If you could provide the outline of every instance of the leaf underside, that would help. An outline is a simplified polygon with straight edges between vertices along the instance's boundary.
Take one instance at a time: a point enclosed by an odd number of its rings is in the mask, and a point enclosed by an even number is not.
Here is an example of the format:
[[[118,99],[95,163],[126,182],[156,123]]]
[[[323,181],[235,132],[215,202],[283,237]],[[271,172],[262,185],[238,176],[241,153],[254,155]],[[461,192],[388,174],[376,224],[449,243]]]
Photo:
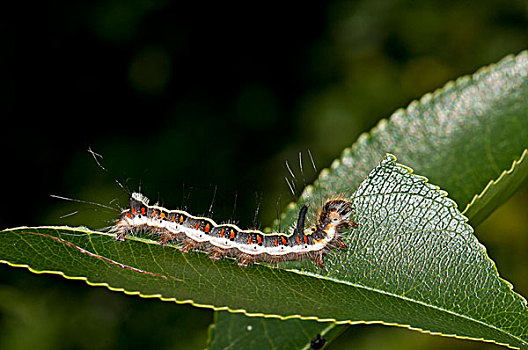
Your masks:
[[[306,344],[305,349],[309,349],[310,341],[315,338],[317,334],[321,334],[326,341],[330,341],[340,329],[331,323],[322,323],[311,321],[304,321],[297,319],[285,320],[251,317],[247,317],[241,314],[234,314],[226,312],[217,312],[214,325],[210,328],[209,343],[209,349],[301,349],[300,344]]]
[[[72,278],[81,278],[93,285],[104,285],[113,290],[199,306],[242,312],[253,315],[311,319],[344,323],[377,322],[406,326],[430,332],[491,341],[517,347],[526,346],[528,318],[525,300],[511,290],[511,285],[499,277],[494,265],[451,200],[422,177],[411,174],[408,168],[395,164],[393,156],[388,156],[362,183],[352,198],[356,213],[354,220],[360,225],[344,237],[349,249],[332,251],[325,259],[326,269],[316,268],[313,263],[301,264],[303,270],[286,270],[260,265],[240,267],[232,260],[212,261],[203,253],[182,253],[172,246],[162,246],[154,242],[138,238],[117,243],[111,235],[82,229],[60,228],[24,228],[2,231],[0,238],[0,254],[2,261],[14,266],[29,266],[34,272],[56,272]]]

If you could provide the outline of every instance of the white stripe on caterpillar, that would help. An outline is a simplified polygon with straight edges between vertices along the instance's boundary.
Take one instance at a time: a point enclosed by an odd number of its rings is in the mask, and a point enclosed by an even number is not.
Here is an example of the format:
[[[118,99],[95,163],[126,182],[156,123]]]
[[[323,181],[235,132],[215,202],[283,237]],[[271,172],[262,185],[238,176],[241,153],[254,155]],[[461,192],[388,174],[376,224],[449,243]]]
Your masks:
[[[244,266],[252,262],[277,262],[310,259],[315,261],[316,265],[323,266],[323,259],[330,249],[347,248],[342,239],[342,234],[344,230],[358,225],[350,219],[354,211],[350,202],[343,198],[330,199],[324,204],[317,217],[317,221],[314,226],[308,229],[304,228],[308,208],[304,206],[300,209],[296,227],[289,233],[283,233],[277,232],[267,233],[257,230],[243,230],[232,224],[217,224],[212,219],[194,216],[184,211],[178,210],[170,210],[154,205],[149,205],[148,197],[136,192],[131,195],[129,208],[123,211],[114,228],[117,240],[124,240],[127,235],[136,232],[147,232],[152,235],[159,237],[160,244],[175,242],[183,243],[182,251],[186,252],[196,248],[209,254],[212,259],[219,259],[223,257],[234,257],[239,261],[239,265]]]

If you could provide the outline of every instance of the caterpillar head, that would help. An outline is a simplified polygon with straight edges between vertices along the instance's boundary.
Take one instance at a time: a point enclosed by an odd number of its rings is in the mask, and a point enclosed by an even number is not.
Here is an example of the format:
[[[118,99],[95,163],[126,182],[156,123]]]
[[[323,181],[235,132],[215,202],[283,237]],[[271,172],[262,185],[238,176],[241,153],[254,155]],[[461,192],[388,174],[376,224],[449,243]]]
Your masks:
[[[318,222],[318,226],[323,229],[326,229],[332,226],[335,227],[337,232],[341,232],[344,230],[352,227],[354,223],[351,221],[350,217],[354,211],[352,204],[348,200],[342,199],[331,199],[326,202],[323,207],[319,215]]]

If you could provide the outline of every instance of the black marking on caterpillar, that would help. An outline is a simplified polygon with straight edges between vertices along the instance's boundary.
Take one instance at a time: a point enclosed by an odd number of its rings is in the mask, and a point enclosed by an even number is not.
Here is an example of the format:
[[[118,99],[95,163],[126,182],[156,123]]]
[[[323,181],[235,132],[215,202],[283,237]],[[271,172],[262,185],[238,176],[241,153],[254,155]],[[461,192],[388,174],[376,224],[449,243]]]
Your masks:
[[[187,252],[196,248],[209,254],[211,259],[219,259],[225,257],[235,257],[241,266],[245,266],[253,262],[266,262],[273,263],[306,259],[314,260],[316,265],[323,266],[323,259],[330,249],[346,249],[347,245],[343,241],[341,235],[343,231],[357,225],[349,217],[354,213],[350,201],[341,198],[328,200],[320,211],[315,225],[309,229],[304,228],[308,208],[304,205],[300,210],[296,226],[291,233],[265,233],[258,230],[243,230],[232,224],[217,224],[211,219],[204,217],[197,217],[181,210],[170,210],[154,205],[149,205],[148,199],[140,193],[132,193],[130,200],[130,208],[123,210],[119,219],[113,229],[116,233],[116,239],[124,241],[126,236],[135,232],[147,232],[151,235],[159,237],[159,244],[176,242],[184,244],[180,251]]]

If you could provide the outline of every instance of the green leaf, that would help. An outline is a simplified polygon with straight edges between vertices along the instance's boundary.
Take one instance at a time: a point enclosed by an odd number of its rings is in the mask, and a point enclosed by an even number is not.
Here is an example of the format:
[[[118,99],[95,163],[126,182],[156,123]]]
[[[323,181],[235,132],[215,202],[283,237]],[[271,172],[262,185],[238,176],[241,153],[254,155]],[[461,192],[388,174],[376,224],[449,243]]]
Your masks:
[[[420,101],[411,103],[407,109],[396,111],[389,120],[383,120],[371,131],[362,135],[354,145],[344,151],[341,158],[335,161],[331,169],[324,171],[315,186],[304,193],[305,199],[316,198],[323,199],[335,194],[350,193],[387,151],[397,154],[401,160],[448,191],[450,195],[460,206],[473,225],[477,225],[514,193],[527,177],[528,115],[528,51],[515,56],[508,56],[498,63],[482,69],[470,77],[463,77],[430,94],[426,94]],[[298,211],[298,206],[290,206],[281,220],[282,227],[293,224]]]
[[[489,203],[501,203],[510,197],[525,180],[528,176],[528,149],[525,149],[519,160],[514,161],[510,169],[503,171],[501,175],[495,180],[491,180],[481,193],[477,195],[473,198],[472,202],[468,204],[464,213],[466,216],[470,217],[472,222],[480,222],[490,215],[494,205]]]
[[[328,341],[335,337],[338,330],[333,323],[321,323],[313,321],[304,321],[297,319],[286,320],[249,317],[239,314],[233,314],[226,312],[216,312],[215,317],[215,323],[210,327],[209,344],[209,349],[292,349],[309,349],[311,340],[319,333]]]
[[[246,313],[250,315],[312,319],[344,323],[377,322],[476,339],[482,339],[512,346],[526,347],[528,336],[528,314],[525,300],[511,290],[511,285],[499,278],[496,268],[451,200],[422,177],[411,174],[408,168],[397,165],[390,156],[378,166],[360,186],[352,199],[356,212],[355,220],[360,225],[345,238],[349,249],[330,252],[325,261],[326,269],[319,269],[308,263],[306,270],[284,270],[265,266],[239,267],[232,260],[212,261],[203,253],[182,254],[171,246],[163,246],[141,239],[130,239],[125,242],[117,242],[109,235],[84,229],[52,228],[24,228],[2,231],[0,235],[0,255],[3,261],[15,266],[28,266],[35,272],[59,273],[71,278],[81,278],[93,285],[104,285],[113,290],[171,301]]]
[[[396,154],[402,162],[409,165],[418,173],[429,178],[431,182],[440,185],[461,208],[466,208],[473,198],[482,192],[491,180],[499,178],[504,171],[510,168],[528,146],[528,58],[528,51],[515,56],[508,56],[495,65],[483,68],[471,76],[462,77],[431,94],[426,94],[418,101],[412,102],[407,108],[396,111],[389,120],[383,120],[371,131],[362,135],[352,147],[344,150],[341,158],[335,161],[330,169],[323,171],[313,187],[307,188],[301,199],[310,200],[309,196],[321,199],[337,194],[351,194],[358,185],[386,153]],[[509,197],[500,196],[488,201],[483,197],[474,199],[470,221],[476,226],[486,215],[478,215],[479,211],[489,214]],[[285,213],[281,224],[288,225],[294,223],[298,208],[292,205]],[[519,172],[509,186],[508,194],[513,193],[526,177],[526,172]],[[486,204],[479,205],[475,202],[482,201]]]

